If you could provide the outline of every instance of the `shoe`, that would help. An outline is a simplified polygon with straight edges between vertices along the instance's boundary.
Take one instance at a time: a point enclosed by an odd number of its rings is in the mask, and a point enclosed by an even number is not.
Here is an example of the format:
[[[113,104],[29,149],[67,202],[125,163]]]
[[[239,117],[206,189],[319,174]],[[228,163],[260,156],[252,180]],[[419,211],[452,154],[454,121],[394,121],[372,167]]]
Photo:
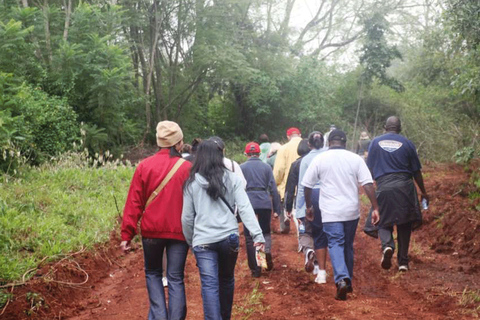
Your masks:
[[[314,264],[314,269],[312,273],[314,274],[312,275],[317,275],[319,273],[320,269],[318,265],[319,264]]]
[[[401,265],[400,267],[399,265],[398,271],[401,272],[407,272],[409,269],[407,265]]]
[[[168,287],[168,281],[166,277],[162,277],[163,288],[164,287]]]
[[[253,278],[257,278],[261,277],[261,269],[259,268],[257,269],[256,270],[251,272]]]
[[[305,267],[305,271],[310,273],[311,272],[314,270],[314,252],[312,249],[308,249],[306,253]]]
[[[347,285],[347,293],[352,293],[353,291],[353,287],[351,283],[351,279],[346,278],[345,281]]]
[[[386,247],[383,252],[383,254],[381,262],[381,266],[382,268],[387,270],[391,268],[392,262],[391,264],[391,259],[393,255],[393,249],[390,247]]]
[[[266,257],[267,267],[265,270],[267,271],[271,271],[272,270],[274,265],[273,262],[272,254],[270,253],[266,253]]]
[[[337,288],[337,290],[335,298],[336,300],[340,300],[344,301],[347,300],[347,294],[348,288],[346,283],[343,279],[336,284]]]
[[[325,270],[319,270],[319,271],[316,278],[315,279],[315,283],[320,284],[325,284],[327,282],[326,279],[327,275]]]

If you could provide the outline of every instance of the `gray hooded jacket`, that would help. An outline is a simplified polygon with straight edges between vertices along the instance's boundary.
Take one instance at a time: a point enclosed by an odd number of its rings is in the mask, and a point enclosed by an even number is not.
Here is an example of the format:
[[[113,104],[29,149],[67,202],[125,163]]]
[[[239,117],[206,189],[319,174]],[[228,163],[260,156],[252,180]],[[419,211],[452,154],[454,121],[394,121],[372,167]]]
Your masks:
[[[204,177],[197,173],[195,176],[195,180],[184,189],[182,219],[182,223],[183,233],[186,239],[187,243],[193,247],[200,245],[215,243],[224,240],[232,233],[239,234],[238,225],[236,218],[225,203],[221,199],[213,200],[207,193],[208,182]],[[233,209],[236,205],[240,216],[245,226],[250,232],[253,238],[254,242],[265,242],[263,235],[248,197],[244,189],[244,186],[240,178],[232,172],[225,170],[223,181],[226,187],[226,191],[225,198]]]

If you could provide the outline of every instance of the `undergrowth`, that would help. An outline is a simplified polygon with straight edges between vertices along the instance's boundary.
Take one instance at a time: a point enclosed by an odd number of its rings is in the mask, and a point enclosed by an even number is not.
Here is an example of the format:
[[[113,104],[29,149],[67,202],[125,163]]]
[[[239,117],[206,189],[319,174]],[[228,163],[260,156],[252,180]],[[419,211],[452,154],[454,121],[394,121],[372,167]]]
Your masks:
[[[85,155],[72,153],[63,156],[44,166],[35,168],[25,168],[14,178],[5,175],[0,177],[0,285],[13,280],[18,280],[30,270],[36,268],[40,262],[54,260],[60,255],[91,247],[95,244],[108,241],[110,233],[116,222],[116,217],[120,216],[133,172],[133,167],[123,165],[117,161],[109,162],[102,158],[92,167]]]
[[[258,283],[257,285],[250,294],[246,294],[243,298],[241,302],[235,305],[234,304],[234,309],[233,314],[239,319],[245,320],[249,319],[254,313],[258,313],[262,314],[269,309],[268,305],[266,308],[263,304],[263,300],[264,294],[258,290]]]

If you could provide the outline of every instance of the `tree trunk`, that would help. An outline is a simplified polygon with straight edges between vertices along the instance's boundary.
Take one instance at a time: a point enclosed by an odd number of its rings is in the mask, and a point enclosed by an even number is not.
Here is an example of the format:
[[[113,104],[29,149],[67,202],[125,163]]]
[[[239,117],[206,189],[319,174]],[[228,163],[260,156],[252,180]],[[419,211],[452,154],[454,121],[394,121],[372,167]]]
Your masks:
[[[53,58],[52,50],[51,45],[51,38],[49,22],[48,9],[48,0],[44,0],[43,8],[44,22],[45,32],[45,36],[47,55],[47,63],[49,64],[52,62]]]
[[[65,2],[65,0],[64,1],[65,13],[65,23],[64,27],[63,40],[67,42],[71,15],[72,4],[72,0],[68,0],[68,3]]]
[[[153,25],[150,29],[153,34],[151,38],[152,42],[150,50],[150,55],[148,65],[148,72],[146,81],[145,94],[146,102],[145,106],[146,120],[146,127],[142,143],[144,143],[147,136],[150,133],[152,120],[151,103],[150,98],[152,78],[155,57],[159,31],[159,24],[157,20],[157,3],[155,0],[153,3],[153,15],[154,13]]]
[[[360,108],[363,96],[363,93],[364,81],[362,77],[359,93],[359,96],[356,114],[354,126],[354,129],[352,139],[352,146],[351,150],[354,151],[355,146],[356,142],[356,130],[359,113]]]

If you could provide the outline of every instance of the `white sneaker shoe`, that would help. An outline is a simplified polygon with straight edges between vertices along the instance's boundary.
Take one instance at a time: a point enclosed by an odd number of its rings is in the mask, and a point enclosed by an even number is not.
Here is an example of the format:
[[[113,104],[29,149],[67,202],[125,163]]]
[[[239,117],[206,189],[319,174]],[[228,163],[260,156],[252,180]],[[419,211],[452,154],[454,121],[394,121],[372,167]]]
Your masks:
[[[164,287],[168,287],[168,281],[166,277],[162,277],[163,288]]]
[[[315,283],[320,284],[325,284],[327,282],[326,279],[327,277],[326,270],[319,270],[319,271],[316,278],[315,279]]]
[[[316,275],[318,274],[320,270],[318,265],[316,263],[314,266],[314,269],[312,273],[314,274],[312,275]]]

